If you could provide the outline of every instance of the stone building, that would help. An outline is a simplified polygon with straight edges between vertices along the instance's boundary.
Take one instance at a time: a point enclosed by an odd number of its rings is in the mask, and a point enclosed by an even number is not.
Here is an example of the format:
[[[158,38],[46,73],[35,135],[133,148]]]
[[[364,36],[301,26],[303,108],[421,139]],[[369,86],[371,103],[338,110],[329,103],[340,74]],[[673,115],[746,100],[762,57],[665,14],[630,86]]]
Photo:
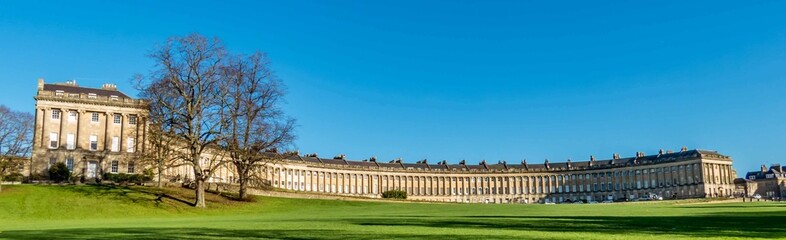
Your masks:
[[[395,189],[406,191],[410,199],[425,201],[519,203],[617,200],[641,198],[655,194],[667,198],[731,197],[735,190],[734,181],[736,174],[732,167],[732,159],[715,151],[683,149],[678,152],[662,151],[655,155],[647,155],[639,151],[632,157],[622,158],[618,153],[608,160],[596,160],[593,155],[586,161],[529,163],[525,161],[510,164],[503,161],[493,164],[483,161],[478,164],[449,164],[445,161],[430,163],[425,159],[412,164],[397,160],[382,162],[372,158],[360,161],[347,161],[343,155],[332,158],[321,158],[314,154],[307,155],[291,154],[286,158],[260,167],[256,184],[297,191],[369,197],[380,197],[382,192]],[[35,127],[32,159],[29,167],[34,175],[42,176],[53,163],[64,162],[74,175],[89,178],[99,177],[104,173],[138,173],[144,168],[137,158],[146,151],[148,105],[144,101],[128,97],[111,84],[105,84],[100,88],[79,87],[74,80],[63,83],[48,84],[39,78],[36,100]],[[167,169],[163,177],[171,179],[193,179],[193,169],[186,164]],[[235,183],[234,169],[228,164],[217,169],[209,182]],[[218,155],[205,156],[206,161]]]
[[[445,160],[432,165],[425,160],[414,163],[406,163],[399,160],[380,162],[373,158],[361,161],[347,161],[343,155],[331,159],[320,158],[315,154],[292,157],[263,169],[265,185],[289,190],[370,197],[379,197],[382,192],[395,189],[407,192],[409,199],[431,201],[490,203],[518,203],[586,201],[597,201],[641,198],[654,194],[668,198],[679,198],[730,197],[733,193],[736,173],[732,167],[732,159],[715,151],[683,149],[678,152],[661,152],[656,155],[649,155],[639,152],[634,157],[622,158],[616,153],[610,160],[596,160],[593,155],[588,161],[574,162],[553,162],[545,161],[541,164],[521,163],[511,164],[501,161],[493,165],[483,161],[479,164],[448,164]]]
[[[768,168],[764,165],[762,165],[760,170],[748,172],[744,178],[735,180],[737,186],[739,195],[749,197],[751,197],[757,194],[763,198],[771,199],[773,198],[777,198],[781,199],[786,198],[786,168],[781,166],[780,164],[773,164]]]
[[[91,88],[78,86],[75,80],[62,83],[46,84],[43,79],[39,79],[35,102],[35,127],[30,171],[35,175],[42,176],[50,166],[58,162],[64,162],[74,175],[89,178],[95,178],[106,172],[115,173],[138,173],[141,168],[135,160],[138,153],[145,151],[147,105],[144,101],[132,98],[121,92],[112,84],[105,84],[100,88]]]

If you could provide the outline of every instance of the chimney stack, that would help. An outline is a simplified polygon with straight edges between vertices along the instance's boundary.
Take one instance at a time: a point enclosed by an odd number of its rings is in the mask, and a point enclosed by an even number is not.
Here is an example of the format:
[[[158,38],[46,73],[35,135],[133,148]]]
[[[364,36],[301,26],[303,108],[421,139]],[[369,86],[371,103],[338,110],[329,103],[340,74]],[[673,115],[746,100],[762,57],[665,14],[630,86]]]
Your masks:
[[[685,146],[683,146],[680,151],[681,152],[685,152],[689,149]]]
[[[619,160],[620,158],[619,154],[617,153],[613,153],[613,159],[615,160]]]
[[[38,90],[41,91],[43,90],[44,86],[44,78],[38,78]]]
[[[116,85],[114,84],[106,83],[102,85],[102,89],[107,90],[116,91],[117,89]]]
[[[766,165],[761,165],[761,172],[766,172],[767,170]]]

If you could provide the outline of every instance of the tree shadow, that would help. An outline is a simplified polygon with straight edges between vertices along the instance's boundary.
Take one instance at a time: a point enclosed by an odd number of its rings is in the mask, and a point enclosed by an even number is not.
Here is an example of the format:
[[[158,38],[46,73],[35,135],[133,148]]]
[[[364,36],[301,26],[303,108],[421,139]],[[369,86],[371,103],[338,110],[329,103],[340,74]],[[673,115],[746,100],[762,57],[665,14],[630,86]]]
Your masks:
[[[90,197],[98,197],[107,198],[115,200],[134,203],[138,204],[151,203],[158,207],[160,207],[165,204],[174,205],[183,204],[190,206],[194,205],[192,200],[182,196],[177,196],[169,194],[162,189],[158,189],[143,187],[134,187],[111,185],[81,185],[79,186],[70,186],[64,187],[64,189]],[[164,200],[171,200],[168,202]]]
[[[16,230],[0,232],[0,238],[17,239],[49,239],[53,238],[60,239],[107,239],[116,238],[123,239],[127,238],[142,239],[233,239],[246,238],[269,239],[371,239],[377,238],[392,239],[427,239],[431,238],[448,239],[517,239],[517,238],[494,235],[474,235],[460,234],[430,235],[413,233],[409,234],[398,234],[368,233],[352,231],[304,229],[296,230],[249,230],[201,228],[86,228],[72,229],[32,230]]]
[[[533,231],[587,233],[628,234],[673,234],[691,237],[749,237],[753,236],[786,237],[786,233],[783,229],[783,222],[786,218],[786,210],[775,212],[747,212],[743,213],[731,212],[724,212],[706,215],[682,216],[537,216],[476,216],[432,217],[418,216],[400,217],[347,219],[348,223],[364,226],[409,226],[443,228],[466,228]]]

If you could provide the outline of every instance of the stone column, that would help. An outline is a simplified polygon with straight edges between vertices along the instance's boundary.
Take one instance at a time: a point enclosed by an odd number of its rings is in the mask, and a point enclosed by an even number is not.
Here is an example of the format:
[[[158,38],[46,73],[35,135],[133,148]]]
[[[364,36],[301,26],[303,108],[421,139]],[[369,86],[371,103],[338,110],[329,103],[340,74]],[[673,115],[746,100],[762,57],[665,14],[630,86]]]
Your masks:
[[[41,136],[40,145],[42,149],[47,149],[49,145],[48,143],[46,144],[44,143],[49,142],[45,140],[45,136],[49,134],[46,133],[46,125],[47,113],[46,115],[47,109],[43,108],[41,108],[42,115],[41,124]]]

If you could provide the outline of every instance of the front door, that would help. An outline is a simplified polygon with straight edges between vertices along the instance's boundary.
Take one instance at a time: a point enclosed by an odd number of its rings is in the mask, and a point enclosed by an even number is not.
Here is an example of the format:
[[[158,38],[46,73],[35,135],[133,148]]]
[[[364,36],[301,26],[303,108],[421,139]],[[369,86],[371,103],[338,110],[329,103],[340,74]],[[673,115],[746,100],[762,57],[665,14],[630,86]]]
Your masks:
[[[89,178],[96,178],[97,171],[97,167],[98,165],[96,161],[89,161],[87,165],[87,170],[86,177]]]

